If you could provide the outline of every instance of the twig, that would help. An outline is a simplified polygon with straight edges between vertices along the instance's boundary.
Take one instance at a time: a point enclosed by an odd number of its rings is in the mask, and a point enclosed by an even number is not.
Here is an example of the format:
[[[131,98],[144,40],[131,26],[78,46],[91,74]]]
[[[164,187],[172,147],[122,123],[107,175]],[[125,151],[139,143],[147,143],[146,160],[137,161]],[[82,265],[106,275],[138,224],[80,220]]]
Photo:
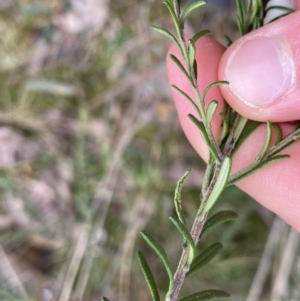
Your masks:
[[[271,267],[272,263],[272,259],[275,251],[279,243],[279,240],[281,236],[282,229],[285,224],[279,217],[276,217],[274,221],[267,241],[254,278],[249,292],[246,301],[259,301],[262,292],[264,287],[265,282]]]
[[[89,234],[87,233],[89,233],[88,229],[86,225],[82,225],[80,228],[76,245],[70,264],[62,289],[60,296],[58,300],[59,301],[68,301],[70,298],[71,294],[78,271],[86,250],[88,242]]]
[[[273,289],[271,295],[271,301],[282,301],[283,299],[288,297],[288,291],[289,277],[291,273],[295,261],[295,257],[300,241],[300,237],[298,232],[292,228],[290,228],[289,235],[287,239],[285,247],[282,256],[279,268],[273,285]]]
[[[22,298],[28,299],[29,297],[21,281],[13,267],[8,257],[7,256],[5,251],[1,245],[0,246],[0,258],[1,264],[0,262],[1,268],[1,270],[5,272],[7,276],[10,280],[11,284],[16,288],[19,294]]]

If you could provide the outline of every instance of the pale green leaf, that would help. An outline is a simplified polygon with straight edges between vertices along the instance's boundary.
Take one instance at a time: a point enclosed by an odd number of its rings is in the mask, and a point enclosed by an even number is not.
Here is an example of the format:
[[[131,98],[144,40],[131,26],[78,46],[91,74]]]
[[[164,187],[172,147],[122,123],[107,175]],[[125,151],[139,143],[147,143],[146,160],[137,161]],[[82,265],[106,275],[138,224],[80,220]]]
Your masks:
[[[182,25],[186,19],[191,12],[200,7],[206,4],[206,1],[200,1],[202,0],[198,1],[197,1],[187,6],[184,10],[181,16],[181,19]]]
[[[192,85],[194,85],[192,81],[190,76],[183,65],[182,64],[177,57],[171,54],[170,57],[171,59],[178,67],[183,73],[190,83]]]
[[[206,117],[207,125],[211,125],[210,124],[218,106],[218,102],[216,100],[212,100],[209,104],[206,111]]]
[[[233,211],[221,211],[215,214],[207,220],[202,230],[201,236],[202,235],[208,230],[221,223],[234,220],[234,219],[238,218],[238,214]]]
[[[198,113],[200,116],[200,111],[197,105],[196,104],[185,92],[175,85],[171,85],[171,87],[172,87],[185,97],[192,105]]]
[[[195,55],[196,51],[194,43],[190,40],[189,39],[188,46],[188,64],[191,72],[195,70],[194,69]]]
[[[172,290],[174,286],[173,274],[169,260],[165,251],[158,241],[151,236],[142,232],[141,233],[142,237],[144,238],[147,243],[151,246],[154,251],[155,251],[162,261],[165,267],[170,280],[169,285],[169,291],[173,291]]]
[[[238,141],[248,121],[248,119],[240,115],[237,115],[237,123],[235,127],[234,128],[234,134],[233,138],[234,140],[234,144]]]
[[[225,158],[222,163],[219,174],[212,190],[207,200],[207,202],[204,208],[204,214],[208,213],[209,211],[213,206],[226,186],[228,181],[231,169],[232,162],[230,157],[225,157]]]
[[[221,299],[225,299],[230,297],[230,293],[229,295],[227,292],[219,290],[208,290],[200,292],[199,292],[189,296],[183,298],[178,301],[204,301]]]
[[[190,168],[179,180],[177,183],[175,191],[174,200],[175,207],[177,215],[182,224],[186,225],[186,223],[184,215],[181,204],[181,193],[184,181],[191,171]]]
[[[236,4],[238,11],[239,17],[241,21],[241,24],[244,24],[245,22],[246,13],[246,9],[245,4],[243,0],[236,0]]]
[[[213,146],[212,146],[205,128],[203,124],[203,122],[199,121],[196,117],[191,114],[187,115],[198,128],[200,131],[202,137],[205,142],[205,143],[208,147],[213,157],[219,162],[218,154],[217,153]]]
[[[219,140],[218,139],[220,146],[223,140],[224,140],[228,133],[229,125],[228,121],[226,117],[222,112],[220,115],[222,119],[222,129],[221,134]]]
[[[238,29],[240,36],[243,36],[245,34],[244,25],[241,20],[239,16],[236,16],[236,21]]]
[[[275,123],[272,124],[272,125],[274,128],[276,132],[277,136],[275,144],[276,145],[282,140],[283,136],[282,130],[279,124]]]
[[[193,42],[194,46],[198,40],[202,37],[211,33],[209,30],[204,30],[200,31],[193,36],[191,40]]]
[[[174,23],[177,34],[179,37],[181,34],[181,29],[182,27],[180,21],[175,12],[172,4],[171,4],[167,1],[164,2],[164,3],[167,7],[169,11],[172,18],[173,22]]]
[[[151,26],[152,29],[157,32],[164,35],[169,38],[175,43],[179,46],[177,39],[174,36],[174,35],[167,30],[160,27],[155,26]]]
[[[153,301],[160,301],[160,297],[158,291],[153,275],[149,266],[142,252],[138,251],[137,253],[138,259],[138,261],[144,275],[146,281],[148,285],[152,298]],[[104,301],[106,300],[101,300]]]
[[[191,265],[190,269],[187,274],[188,277],[196,272],[211,261],[222,249],[222,244],[220,243],[214,243],[207,248],[197,256],[196,257],[193,261]]]
[[[249,120],[248,120],[238,140],[235,145],[234,151],[235,153],[243,143],[258,127],[258,126],[262,124],[263,123],[255,121]]]
[[[227,81],[217,81],[207,86],[203,92],[202,96],[203,100],[206,98],[206,94],[213,88],[217,86],[223,85],[227,85],[230,83]]]
[[[193,255],[195,251],[195,244],[193,239],[190,233],[184,224],[178,219],[174,217],[170,217],[171,222],[174,224],[177,229],[181,234],[183,237],[184,241],[186,240],[191,247],[193,251]]]
[[[265,156],[267,152],[270,147],[272,139],[272,123],[269,121],[267,121],[267,129],[266,140],[259,154],[256,159],[258,162],[262,160]]]

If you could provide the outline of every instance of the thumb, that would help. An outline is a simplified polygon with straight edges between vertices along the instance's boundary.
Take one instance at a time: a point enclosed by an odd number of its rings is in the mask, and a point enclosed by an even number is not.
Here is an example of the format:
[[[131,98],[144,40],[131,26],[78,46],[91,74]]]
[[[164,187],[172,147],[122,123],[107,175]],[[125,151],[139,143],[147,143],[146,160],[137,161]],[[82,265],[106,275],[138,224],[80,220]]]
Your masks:
[[[228,103],[240,114],[250,119],[261,121],[271,121],[282,122],[296,120],[300,119],[300,11],[298,11],[267,25],[241,38],[228,48],[222,57],[219,67],[219,79],[229,81],[229,85],[221,87],[223,95]],[[294,2],[300,10],[300,0],[298,0]]]

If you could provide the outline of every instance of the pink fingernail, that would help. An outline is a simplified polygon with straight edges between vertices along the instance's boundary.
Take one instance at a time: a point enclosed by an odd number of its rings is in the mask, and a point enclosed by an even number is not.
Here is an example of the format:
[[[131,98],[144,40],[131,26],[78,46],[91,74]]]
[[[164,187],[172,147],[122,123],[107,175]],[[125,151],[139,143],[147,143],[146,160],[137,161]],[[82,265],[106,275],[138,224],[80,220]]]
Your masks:
[[[226,79],[230,82],[229,87],[233,93],[243,101],[253,106],[262,106],[274,103],[284,95],[289,89],[291,85],[293,76],[293,61],[291,55],[278,40],[267,37],[256,37],[241,44],[232,54],[229,58],[225,71]]]

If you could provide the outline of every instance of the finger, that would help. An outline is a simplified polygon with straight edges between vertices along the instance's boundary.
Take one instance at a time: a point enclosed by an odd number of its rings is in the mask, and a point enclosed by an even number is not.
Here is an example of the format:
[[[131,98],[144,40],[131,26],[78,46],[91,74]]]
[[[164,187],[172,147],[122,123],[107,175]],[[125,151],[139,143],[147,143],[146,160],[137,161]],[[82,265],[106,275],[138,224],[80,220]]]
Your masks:
[[[196,44],[196,54],[198,81],[200,91],[202,91],[210,84],[217,81],[218,67],[220,59],[225,50],[223,46],[214,40],[208,37],[202,37]],[[193,107],[179,92],[172,88],[172,91],[179,117],[183,129],[191,144],[204,159],[208,159],[208,151],[204,142],[200,137],[199,131],[188,117],[188,114],[192,114],[198,118],[196,110]],[[170,84],[177,86],[190,96],[194,100],[195,98],[194,94],[186,78],[173,61],[169,57],[170,53],[179,58],[184,65],[180,52],[174,44],[169,51],[167,61],[168,72]],[[206,100],[217,100],[219,104],[212,123],[213,134],[217,137],[220,132],[221,119],[219,113],[222,111],[224,102],[218,87],[211,89],[207,95]]]
[[[300,179],[297,175],[299,174],[300,158],[299,147],[300,149],[300,142],[297,142],[290,146],[285,153],[289,153],[292,157],[283,161],[275,163],[265,168],[248,178],[240,182],[238,186],[267,208],[279,215],[288,223],[300,232],[300,198],[299,193]],[[224,50],[222,46],[216,42],[208,38],[204,38],[197,43],[198,79],[199,85],[202,90],[217,79],[216,68]],[[207,160],[207,148],[204,142],[200,138],[200,134],[196,128],[186,116],[190,113],[195,113],[192,106],[177,92],[173,89],[173,94],[181,123],[187,137],[196,150],[203,158]],[[262,125],[251,135],[234,156],[233,167],[233,173],[246,166],[254,160],[265,141],[266,133],[266,126]],[[187,81],[174,63],[169,58],[167,62],[169,78],[171,84],[175,84],[191,96],[193,96],[192,91]],[[218,90],[215,89],[210,96],[218,100],[221,106],[223,102]],[[220,124],[214,120],[214,127],[216,135],[220,130]],[[285,134],[292,129],[290,124],[283,125]],[[174,45],[169,52],[180,56]]]
[[[226,80],[230,82],[229,86],[223,86],[221,89],[226,101],[240,114],[250,119],[262,121],[268,121],[266,120],[281,122],[300,119],[300,107],[299,103],[300,87],[300,10],[248,34],[237,41],[230,47],[226,51],[221,60],[219,70],[219,79]],[[296,1],[297,7],[300,1]]]
[[[240,182],[236,185],[264,206],[279,216],[298,231],[300,232],[300,196],[299,192],[300,182],[299,172],[300,160],[300,141],[297,141],[279,154],[289,154],[290,158],[284,159],[280,161],[273,163],[257,172],[251,176]],[[233,157],[233,173],[253,162],[264,144],[266,137],[266,126],[263,124],[248,138]],[[292,129],[292,125],[283,123],[282,127],[285,134],[289,133]]]

